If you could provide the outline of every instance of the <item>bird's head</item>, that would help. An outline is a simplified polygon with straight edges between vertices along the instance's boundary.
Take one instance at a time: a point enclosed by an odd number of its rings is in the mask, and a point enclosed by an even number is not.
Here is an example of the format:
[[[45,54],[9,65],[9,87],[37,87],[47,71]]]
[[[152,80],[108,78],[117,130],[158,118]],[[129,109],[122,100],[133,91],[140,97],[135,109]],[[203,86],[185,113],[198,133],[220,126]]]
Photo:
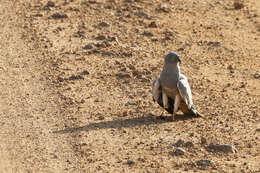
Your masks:
[[[165,63],[168,64],[179,64],[177,63],[182,61],[181,60],[178,54],[173,52],[168,53],[165,57]]]

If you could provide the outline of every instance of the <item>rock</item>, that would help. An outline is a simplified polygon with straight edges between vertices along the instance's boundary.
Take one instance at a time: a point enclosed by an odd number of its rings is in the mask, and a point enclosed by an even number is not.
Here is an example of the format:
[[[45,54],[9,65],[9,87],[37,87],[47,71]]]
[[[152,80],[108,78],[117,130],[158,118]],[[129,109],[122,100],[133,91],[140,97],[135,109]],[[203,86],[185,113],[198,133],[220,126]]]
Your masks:
[[[194,146],[194,144],[190,141],[188,141],[186,142],[181,139],[179,139],[174,145],[174,146],[179,147],[185,147],[189,148]]]
[[[153,36],[152,32],[148,31],[144,31],[143,34],[144,36],[151,37]]]
[[[234,4],[234,9],[238,9],[236,10],[241,9],[245,6],[244,5],[243,2],[240,0],[235,0],[233,6]]]
[[[159,5],[158,6],[156,9],[157,11],[162,12],[169,13],[170,11],[170,10],[167,4],[165,3],[163,3]]]
[[[184,51],[184,48],[182,47],[180,48],[178,48],[177,51]]]
[[[173,156],[177,156],[184,155],[185,151],[186,152],[183,148],[178,147],[173,150],[175,151],[169,152],[169,154]]]
[[[56,4],[52,1],[48,1],[46,5],[44,6],[47,7],[54,7],[55,5]]]
[[[146,17],[147,19],[148,15],[146,13],[142,12],[138,12],[134,14],[139,17]]]
[[[99,116],[98,119],[100,120],[104,120],[105,119],[104,116]]]
[[[126,164],[130,166],[134,165],[136,163],[132,160],[127,160]]]
[[[240,86],[240,88],[245,88],[246,87],[246,83],[244,83],[242,82]]]
[[[106,44],[102,43],[97,43],[94,45],[98,48],[105,48],[106,46]]]
[[[109,27],[110,25],[109,24],[105,22],[102,22],[98,24],[97,27],[100,28]]]
[[[232,64],[228,65],[227,69],[230,70],[230,73],[234,73],[234,69],[232,65],[230,65]]]
[[[81,75],[88,75],[90,73],[86,70],[85,69],[82,73],[81,71]]]
[[[96,99],[93,101],[97,103],[98,102],[104,102],[104,100],[102,99]]]
[[[107,38],[103,35],[100,35],[94,38],[97,40],[105,40]]]
[[[136,67],[134,65],[130,64],[129,63],[128,68],[132,70],[136,70]]]
[[[153,28],[157,28],[157,25],[155,21],[152,21],[149,25],[148,27]]]
[[[89,0],[88,3],[92,4],[96,4],[98,2],[95,0]]]
[[[81,75],[73,75],[68,78],[63,79],[66,80],[73,81],[76,80],[81,80],[85,78]]]
[[[102,51],[101,55],[104,56],[111,56],[115,55],[115,52],[113,51]]]
[[[122,115],[124,117],[128,116],[128,115],[127,111],[124,111]]]
[[[207,144],[207,139],[205,137],[201,137],[201,144]]]
[[[221,43],[216,41],[216,42],[209,41],[207,44],[209,46],[219,47],[221,44]]]
[[[184,155],[186,152],[183,148],[178,147],[173,151],[175,152],[171,152],[171,155],[176,156]]]
[[[108,41],[111,42],[119,40],[116,38],[118,37],[111,36],[113,37],[108,36]]]
[[[189,141],[185,143],[184,146],[184,147],[191,148],[189,147],[194,147],[194,144],[190,141]]]
[[[100,53],[100,51],[96,49],[95,49],[90,52],[94,54]]]
[[[46,6],[45,7],[44,5],[43,10],[47,10],[45,11],[50,10],[50,8]]]
[[[86,38],[85,33],[84,31],[78,31],[73,35],[76,37],[82,38]]]
[[[79,12],[80,10],[78,8],[74,7],[69,7],[68,9],[72,11],[74,11]]]
[[[84,23],[82,24],[80,24],[79,27],[81,29],[86,29],[86,27]]]
[[[115,64],[117,65],[121,65],[121,63],[119,61],[115,60]]]
[[[59,76],[57,79],[59,82],[63,82],[65,80],[63,78]]]
[[[91,43],[86,45],[82,48],[86,50],[91,49],[93,48],[93,44]]]
[[[137,159],[137,160],[141,162],[145,162],[145,159],[140,157]]]
[[[256,131],[259,132],[260,132],[260,128],[256,128]]]
[[[123,52],[122,55],[126,57],[132,57],[132,53],[130,52]]]
[[[234,70],[234,69],[231,64],[229,65],[228,65],[227,69],[230,70]]]
[[[133,70],[132,72],[133,76],[137,76],[141,74],[141,72],[137,70]]]
[[[40,13],[38,13],[33,16],[38,17],[42,17],[44,15]]]
[[[137,103],[133,101],[128,101],[125,105],[125,106],[132,105],[137,105]]]
[[[170,128],[165,128],[164,130],[168,132],[171,132],[173,130]]]
[[[51,15],[53,16],[50,16],[54,19],[61,19],[68,18],[67,14],[57,12]]]
[[[201,166],[208,166],[213,164],[214,162],[211,160],[207,160],[204,159],[196,161],[196,165]]]
[[[213,151],[218,152],[233,153],[237,152],[237,150],[234,146],[227,144],[215,144],[211,143],[208,147],[207,145],[207,149],[206,147],[207,150],[212,152]]]
[[[174,145],[177,147],[183,146],[183,145],[185,142],[181,139],[179,139]]]
[[[146,83],[150,82],[150,79],[145,78],[141,78],[141,82]]]
[[[48,1],[47,3],[43,8],[43,10],[50,10],[50,7],[54,7],[55,5],[56,4],[52,1]]]
[[[150,70],[146,69],[145,68],[143,73],[146,75],[151,75],[152,74]]]
[[[259,73],[255,73],[254,75],[253,73],[253,77],[256,79],[260,79],[260,74]]]
[[[117,77],[121,79],[126,78],[131,78],[131,76],[129,74],[125,73],[117,73],[116,76]]]
[[[156,42],[159,40],[156,38],[151,38],[151,41]]]

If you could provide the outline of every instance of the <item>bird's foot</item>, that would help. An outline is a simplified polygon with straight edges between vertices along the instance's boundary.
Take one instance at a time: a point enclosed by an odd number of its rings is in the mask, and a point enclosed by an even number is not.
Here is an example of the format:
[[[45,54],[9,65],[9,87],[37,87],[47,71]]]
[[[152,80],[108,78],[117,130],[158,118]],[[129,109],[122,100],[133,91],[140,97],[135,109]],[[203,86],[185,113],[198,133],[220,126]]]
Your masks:
[[[176,121],[176,117],[175,119],[176,113],[173,113],[172,116],[172,121]]]
[[[165,108],[163,109],[168,109],[169,107],[168,103],[167,105],[166,103],[163,107]]]

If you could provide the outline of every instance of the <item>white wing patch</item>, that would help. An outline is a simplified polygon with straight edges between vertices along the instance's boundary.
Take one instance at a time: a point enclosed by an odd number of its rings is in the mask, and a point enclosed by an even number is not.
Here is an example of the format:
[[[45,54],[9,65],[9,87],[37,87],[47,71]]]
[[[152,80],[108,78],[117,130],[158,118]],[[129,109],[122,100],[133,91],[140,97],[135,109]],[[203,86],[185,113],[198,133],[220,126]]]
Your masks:
[[[161,92],[160,87],[161,87],[159,78],[158,78],[153,82],[152,91],[152,95],[154,100],[157,101],[159,98],[161,94]]]
[[[187,78],[182,74],[181,73],[179,81],[177,82],[177,86],[180,94],[182,98],[188,107],[190,110],[191,108],[191,107],[193,104],[192,99],[192,95],[191,91]]]

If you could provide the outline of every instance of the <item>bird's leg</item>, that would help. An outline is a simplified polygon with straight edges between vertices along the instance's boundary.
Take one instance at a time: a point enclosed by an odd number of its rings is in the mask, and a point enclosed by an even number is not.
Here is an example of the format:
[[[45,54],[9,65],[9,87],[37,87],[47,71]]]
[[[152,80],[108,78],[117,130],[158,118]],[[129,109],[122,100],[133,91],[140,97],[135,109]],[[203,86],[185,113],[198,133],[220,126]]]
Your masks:
[[[166,110],[168,107],[168,97],[165,92],[162,92],[163,105]]]
[[[172,120],[175,120],[175,117],[178,110],[179,104],[180,106],[181,98],[179,94],[176,94],[174,104],[174,108],[172,118]]]

